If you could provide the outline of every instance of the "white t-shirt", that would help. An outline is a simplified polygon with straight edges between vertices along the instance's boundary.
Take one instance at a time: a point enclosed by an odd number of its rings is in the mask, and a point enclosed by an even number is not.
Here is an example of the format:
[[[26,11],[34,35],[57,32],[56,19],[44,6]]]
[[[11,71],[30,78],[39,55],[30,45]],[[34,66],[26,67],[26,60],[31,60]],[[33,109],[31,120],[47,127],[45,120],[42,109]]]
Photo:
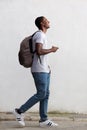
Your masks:
[[[48,55],[47,54],[45,55],[40,55],[40,60],[37,54],[36,53],[34,54],[33,63],[31,68],[31,72],[44,72],[49,73],[48,59]],[[33,37],[32,42],[33,40],[33,50],[35,50],[35,45],[39,43],[43,44],[43,49],[47,49],[47,41],[45,33],[40,30],[41,31],[36,32],[36,33]],[[41,59],[41,63],[40,61]]]

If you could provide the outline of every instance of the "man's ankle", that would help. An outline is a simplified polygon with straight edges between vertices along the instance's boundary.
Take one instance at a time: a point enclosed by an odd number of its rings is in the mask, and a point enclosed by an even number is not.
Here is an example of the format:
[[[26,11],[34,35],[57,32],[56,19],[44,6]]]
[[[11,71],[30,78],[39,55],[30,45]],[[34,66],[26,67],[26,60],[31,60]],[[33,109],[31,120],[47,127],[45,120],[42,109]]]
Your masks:
[[[19,114],[23,113],[19,110],[21,109],[16,109],[17,113]]]

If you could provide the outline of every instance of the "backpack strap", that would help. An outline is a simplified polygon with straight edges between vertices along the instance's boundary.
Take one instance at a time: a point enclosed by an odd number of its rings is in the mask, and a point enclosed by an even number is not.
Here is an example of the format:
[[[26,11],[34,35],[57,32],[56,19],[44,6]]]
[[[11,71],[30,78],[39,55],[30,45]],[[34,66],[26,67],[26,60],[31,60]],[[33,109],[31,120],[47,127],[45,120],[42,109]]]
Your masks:
[[[33,59],[34,57],[34,53],[36,53],[36,50],[33,51],[33,46],[32,39],[34,35],[38,32],[40,31],[37,31],[33,34],[32,34],[30,39],[29,40],[30,51],[33,55]],[[38,57],[41,64],[41,59],[39,54]]]
[[[37,50],[33,51],[33,46],[32,39],[34,35],[38,32],[40,31],[37,31],[33,34],[32,34],[30,39],[29,40],[30,52],[34,54],[36,51]]]

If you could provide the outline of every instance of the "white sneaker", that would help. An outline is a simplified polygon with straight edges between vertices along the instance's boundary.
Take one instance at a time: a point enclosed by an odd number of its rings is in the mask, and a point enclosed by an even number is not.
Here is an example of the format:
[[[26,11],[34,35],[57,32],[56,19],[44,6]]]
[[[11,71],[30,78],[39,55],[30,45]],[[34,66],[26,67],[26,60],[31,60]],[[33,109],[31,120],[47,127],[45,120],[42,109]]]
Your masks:
[[[47,121],[41,122],[39,123],[41,127],[55,127],[59,125],[55,123],[50,120],[45,120]]]
[[[19,114],[16,109],[13,111],[14,116],[15,116],[17,121],[18,121],[21,126],[25,126],[24,117],[24,115],[23,114]]]

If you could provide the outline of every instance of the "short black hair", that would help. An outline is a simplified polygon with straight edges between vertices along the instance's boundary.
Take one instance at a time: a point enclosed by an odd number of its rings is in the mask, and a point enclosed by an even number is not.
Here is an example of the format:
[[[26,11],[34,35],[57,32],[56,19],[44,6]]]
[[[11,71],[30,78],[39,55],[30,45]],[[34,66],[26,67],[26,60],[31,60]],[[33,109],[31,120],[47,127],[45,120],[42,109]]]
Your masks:
[[[39,16],[41,17],[37,17],[35,20],[35,24],[40,30],[41,28],[41,23],[44,17],[45,16]]]

